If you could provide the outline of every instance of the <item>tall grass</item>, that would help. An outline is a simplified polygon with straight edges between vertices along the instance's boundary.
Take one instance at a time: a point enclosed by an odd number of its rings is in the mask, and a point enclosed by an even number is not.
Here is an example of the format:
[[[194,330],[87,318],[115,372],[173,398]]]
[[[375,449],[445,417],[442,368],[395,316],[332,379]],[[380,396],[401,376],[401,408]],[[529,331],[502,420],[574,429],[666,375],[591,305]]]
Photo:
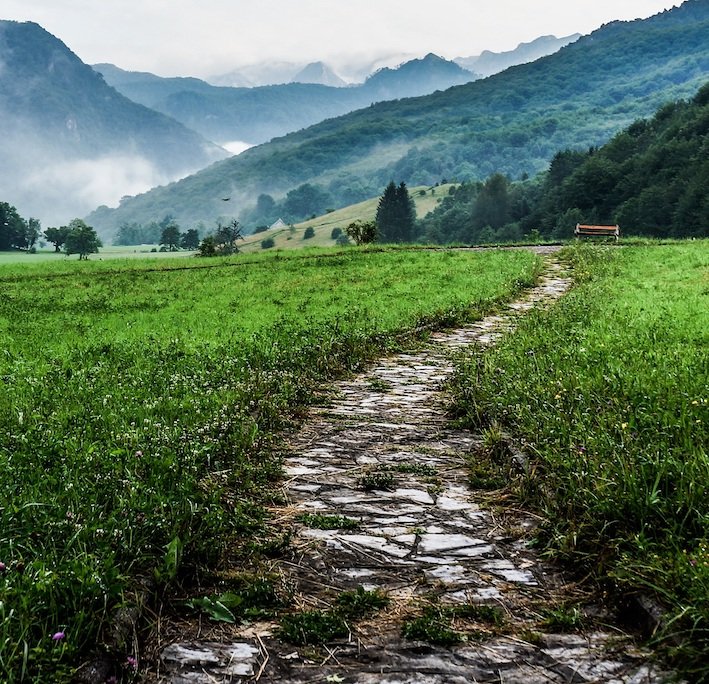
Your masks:
[[[548,550],[626,591],[646,591],[658,596],[670,611],[666,626],[659,638],[668,649],[677,651],[691,676],[709,679],[709,460],[707,442],[709,308],[707,304],[708,241],[627,248],[578,247],[567,252],[576,270],[579,286],[550,311],[531,313],[517,332],[492,351],[461,368],[456,379],[458,408],[476,428],[497,420],[528,442],[538,461],[537,476],[525,484],[524,494],[547,514],[542,539]]]
[[[291,419],[295,410],[308,404],[323,379],[355,369],[374,355],[401,344],[401,334],[428,324],[441,325],[477,316],[533,279],[539,264],[533,255],[507,252],[487,254],[350,250],[342,254],[285,258],[269,255],[246,264],[232,259],[156,267],[137,262],[38,266],[0,269],[0,655],[3,681],[61,682],[70,676],[71,664],[100,644],[124,661],[130,649],[111,629],[117,608],[135,602],[138,590],[156,593],[217,567],[227,558],[244,558],[257,541],[268,536],[265,505],[273,501],[275,484],[281,476],[280,463],[270,446],[275,432]]]

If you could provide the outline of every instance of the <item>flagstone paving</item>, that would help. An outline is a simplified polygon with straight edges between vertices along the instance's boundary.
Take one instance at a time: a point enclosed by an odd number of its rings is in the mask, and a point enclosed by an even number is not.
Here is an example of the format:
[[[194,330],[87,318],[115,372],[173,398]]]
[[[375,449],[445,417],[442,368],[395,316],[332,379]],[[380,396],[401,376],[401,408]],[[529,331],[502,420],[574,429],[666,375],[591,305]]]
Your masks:
[[[372,618],[350,625],[350,635],[320,648],[292,646],[275,637],[275,624],[251,624],[238,638],[174,643],[163,650],[160,681],[177,684],[258,680],[262,682],[341,682],[390,684],[607,682],[632,684],[666,681],[666,677],[625,633],[610,627],[566,634],[543,628],[543,611],[573,598],[573,587],[529,548],[528,538],[537,521],[529,514],[484,505],[483,495],[470,489],[467,463],[481,443],[481,437],[451,427],[443,384],[453,371],[453,356],[492,343],[514,326],[516,318],[532,307],[549,305],[570,287],[568,276],[552,256],[546,256],[547,266],[540,283],[501,312],[456,330],[433,333],[423,349],[383,359],[361,376],[338,383],[331,402],[314,410],[290,444],[285,470],[289,478],[285,488],[294,522],[304,513],[345,516],[356,522],[356,529],[322,530],[297,523],[292,555],[276,567],[296,590],[297,604],[308,609],[329,609],[340,592],[359,588],[384,590],[393,602]],[[505,620],[500,630],[476,624],[469,639],[449,648],[402,638],[402,621],[432,604],[445,607],[475,604],[497,606]]]

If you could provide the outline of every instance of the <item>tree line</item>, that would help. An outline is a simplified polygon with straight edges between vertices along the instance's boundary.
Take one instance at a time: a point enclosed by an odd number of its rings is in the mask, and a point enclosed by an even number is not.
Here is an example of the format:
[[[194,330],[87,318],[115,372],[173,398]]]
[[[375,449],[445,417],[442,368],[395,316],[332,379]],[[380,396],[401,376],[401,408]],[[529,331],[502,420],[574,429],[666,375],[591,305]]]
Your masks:
[[[35,252],[39,241],[44,240],[54,245],[56,253],[62,251],[68,255],[77,254],[80,260],[87,258],[89,254],[98,252],[102,244],[95,230],[80,219],[73,219],[68,225],[59,227],[50,227],[42,232],[40,221],[35,218],[26,219],[20,216],[15,207],[5,202],[0,202],[0,251],[18,250],[30,253]]]

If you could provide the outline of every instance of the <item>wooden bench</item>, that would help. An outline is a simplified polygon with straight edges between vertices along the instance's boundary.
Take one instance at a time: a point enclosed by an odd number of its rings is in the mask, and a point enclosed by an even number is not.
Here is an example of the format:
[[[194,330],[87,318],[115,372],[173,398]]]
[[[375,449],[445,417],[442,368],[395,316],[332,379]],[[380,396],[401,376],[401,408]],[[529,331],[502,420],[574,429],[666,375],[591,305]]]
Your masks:
[[[591,225],[577,224],[574,232],[575,238],[586,237],[612,237],[617,241],[619,238],[620,231],[618,225],[609,226],[607,225]]]

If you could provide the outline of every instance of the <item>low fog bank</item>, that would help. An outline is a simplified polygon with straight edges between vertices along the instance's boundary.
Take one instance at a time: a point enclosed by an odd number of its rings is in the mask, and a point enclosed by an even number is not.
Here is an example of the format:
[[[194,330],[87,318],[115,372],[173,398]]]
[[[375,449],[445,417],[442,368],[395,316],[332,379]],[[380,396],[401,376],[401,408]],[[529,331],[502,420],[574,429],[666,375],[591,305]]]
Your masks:
[[[120,155],[104,156],[93,159],[83,159],[46,161],[40,165],[26,164],[19,168],[6,167],[0,169],[0,201],[6,201],[17,208],[22,216],[40,218],[43,227],[64,225],[73,218],[85,216],[99,205],[117,206],[123,196],[137,194],[173,180],[158,172],[150,162],[141,156]]]

